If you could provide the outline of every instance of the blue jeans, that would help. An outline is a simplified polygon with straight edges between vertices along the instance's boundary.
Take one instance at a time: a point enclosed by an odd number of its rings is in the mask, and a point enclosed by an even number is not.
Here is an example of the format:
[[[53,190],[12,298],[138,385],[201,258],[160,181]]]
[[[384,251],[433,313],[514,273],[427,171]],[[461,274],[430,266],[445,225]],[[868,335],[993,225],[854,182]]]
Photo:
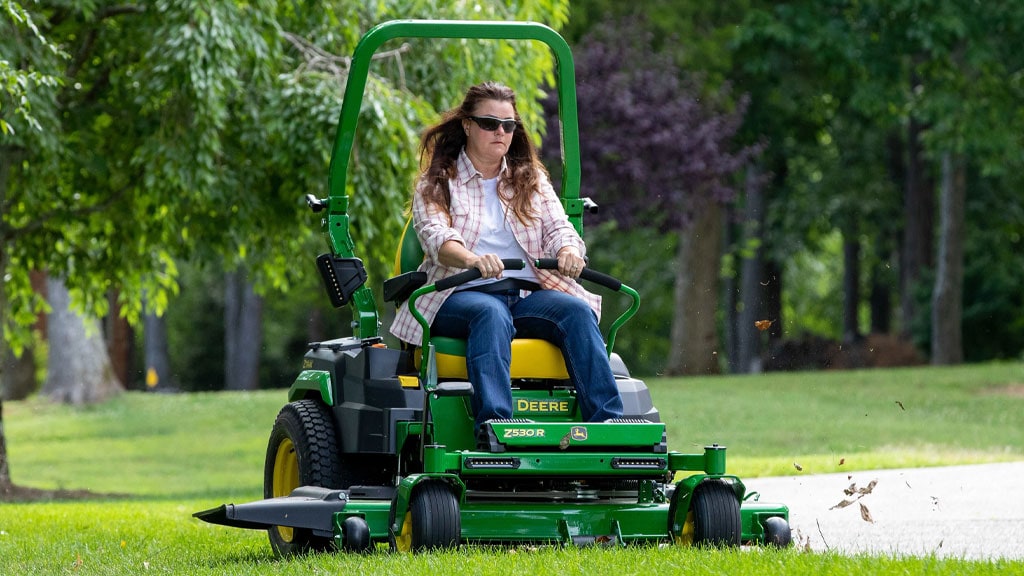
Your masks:
[[[582,299],[556,290],[539,290],[521,298],[518,291],[487,293],[472,291],[457,291],[447,298],[430,327],[433,335],[467,339],[467,372],[474,389],[471,401],[477,427],[488,419],[513,417],[513,407],[510,376],[511,352],[510,343],[514,336],[547,340],[561,349],[568,373],[575,388],[583,420],[592,422],[621,417],[623,409],[622,401],[608,360],[607,353],[595,314]]]

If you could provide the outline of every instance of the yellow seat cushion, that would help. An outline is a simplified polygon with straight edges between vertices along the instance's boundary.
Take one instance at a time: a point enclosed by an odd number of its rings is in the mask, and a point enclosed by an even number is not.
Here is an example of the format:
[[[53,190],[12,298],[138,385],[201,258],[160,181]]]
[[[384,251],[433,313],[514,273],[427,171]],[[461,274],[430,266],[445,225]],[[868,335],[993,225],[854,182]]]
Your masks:
[[[514,339],[511,344],[512,353],[511,372],[511,379],[553,379],[564,380],[569,378],[561,352],[558,347],[544,339]],[[468,380],[465,356],[465,341],[451,338],[435,337],[432,341],[437,352],[437,365],[439,378]]]

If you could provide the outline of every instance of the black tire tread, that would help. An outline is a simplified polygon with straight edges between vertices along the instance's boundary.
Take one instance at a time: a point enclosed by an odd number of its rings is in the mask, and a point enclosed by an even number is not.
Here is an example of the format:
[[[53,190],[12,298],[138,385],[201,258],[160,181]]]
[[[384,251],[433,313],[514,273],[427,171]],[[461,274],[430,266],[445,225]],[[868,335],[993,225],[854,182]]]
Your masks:
[[[284,405],[278,419],[291,411],[302,429],[303,443],[294,439],[300,463],[306,461],[306,466],[300,466],[300,484],[330,488],[348,488],[342,485],[342,476],[336,432],[329,409],[322,403],[309,399],[303,399]]]
[[[278,448],[284,438],[290,439],[295,449],[299,466],[299,485],[332,488],[343,488],[337,435],[328,407],[313,399],[303,399],[286,404],[279,412],[274,424],[268,445],[264,474],[264,498],[273,498],[273,468]],[[292,542],[287,542],[279,539],[276,526],[268,530],[272,547],[277,554],[285,556],[313,551],[325,551],[333,548],[333,539],[315,536],[309,530],[294,529]]]
[[[429,481],[418,487],[414,493],[410,506],[412,518],[412,546],[414,551],[454,548],[458,547],[461,533],[461,520],[458,500],[446,484],[439,481]]]
[[[699,546],[726,547],[739,547],[742,536],[742,521],[738,499],[734,491],[726,482],[719,480],[711,480],[700,483],[695,489],[691,506],[694,514],[694,545]]]

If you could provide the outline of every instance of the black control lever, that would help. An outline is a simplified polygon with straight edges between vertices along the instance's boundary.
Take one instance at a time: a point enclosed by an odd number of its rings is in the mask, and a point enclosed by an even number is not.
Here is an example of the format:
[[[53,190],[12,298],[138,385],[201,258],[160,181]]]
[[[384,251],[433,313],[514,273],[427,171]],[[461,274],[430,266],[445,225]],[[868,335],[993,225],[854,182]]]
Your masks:
[[[320,199],[316,198],[313,194],[308,194],[305,196],[305,200],[310,209],[315,213],[318,213],[325,209],[327,205],[327,198]]]

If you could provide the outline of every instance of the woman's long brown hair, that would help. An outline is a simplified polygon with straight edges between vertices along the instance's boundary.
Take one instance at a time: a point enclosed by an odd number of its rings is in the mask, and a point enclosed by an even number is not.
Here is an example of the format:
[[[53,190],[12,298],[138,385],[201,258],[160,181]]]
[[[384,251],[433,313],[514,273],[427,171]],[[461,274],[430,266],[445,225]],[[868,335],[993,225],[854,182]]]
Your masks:
[[[462,125],[463,121],[473,115],[477,105],[482,100],[492,100],[512,103],[516,121],[521,124],[515,131],[505,157],[508,170],[501,175],[503,189],[512,190],[512,197],[507,199],[512,210],[521,222],[528,223],[535,217],[530,202],[531,196],[537,189],[540,176],[546,172],[527,133],[522,127],[513,89],[495,82],[487,82],[470,87],[461,105],[444,113],[440,122],[428,128],[423,135],[420,148],[420,160],[423,171],[421,178],[420,191],[426,201],[441,207],[450,216],[451,198],[448,181],[456,176],[458,155],[468,142]]]

